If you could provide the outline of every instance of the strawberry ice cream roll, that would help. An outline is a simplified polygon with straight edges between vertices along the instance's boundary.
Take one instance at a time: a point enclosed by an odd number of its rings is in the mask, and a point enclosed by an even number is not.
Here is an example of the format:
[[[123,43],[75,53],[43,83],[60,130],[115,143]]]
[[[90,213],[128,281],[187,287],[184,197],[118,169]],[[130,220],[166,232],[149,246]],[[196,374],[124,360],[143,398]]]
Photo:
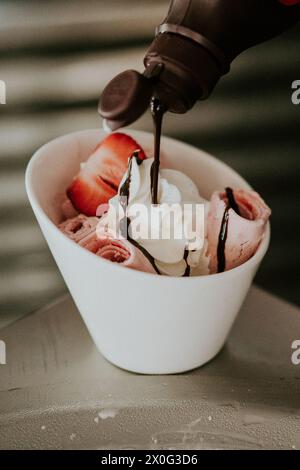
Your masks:
[[[96,234],[96,228],[99,221],[98,217],[88,217],[80,213],[79,215],[71,219],[69,219],[59,225],[59,229],[72,240],[95,254],[98,249],[98,242]]]
[[[242,264],[254,255],[264,235],[267,222],[271,214],[271,210],[256,192],[252,191],[239,190],[232,190],[228,187],[225,192],[214,192],[211,198],[209,211],[207,221],[207,232],[208,248],[207,253],[210,257],[210,272],[215,273],[229,270]]]
[[[158,272],[155,268],[154,260],[144,254],[141,249],[135,246],[126,239],[114,239],[109,237],[104,234],[101,236],[97,230],[99,247],[96,253],[99,256],[122,265],[122,266],[144,272],[156,274]]]
[[[154,262],[149,258],[138,248],[125,239],[119,240],[111,237],[105,232],[101,230],[97,230],[97,226],[99,222],[98,217],[88,217],[80,213],[79,215],[60,224],[59,229],[67,236],[81,246],[101,257],[117,263],[125,267],[145,272],[156,273]]]
[[[82,214],[77,215],[79,216],[74,217],[63,222],[59,225],[59,229],[66,235],[77,243],[78,243],[92,233],[96,231],[96,227],[99,220],[97,217],[88,217]]]

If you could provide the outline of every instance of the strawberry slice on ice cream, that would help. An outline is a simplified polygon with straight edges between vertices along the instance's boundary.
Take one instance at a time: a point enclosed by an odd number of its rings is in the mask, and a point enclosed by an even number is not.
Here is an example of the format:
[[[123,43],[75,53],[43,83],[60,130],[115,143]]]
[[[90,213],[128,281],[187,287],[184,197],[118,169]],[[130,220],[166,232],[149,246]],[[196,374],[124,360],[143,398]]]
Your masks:
[[[120,133],[113,133],[100,142],[93,153],[86,162],[82,163],[79,174],[73,180],[67,191],[67,195],[71,201],[75,209],[88,216],[95,216],[97,208],[100,204],[105,204],[111,198],[117,194],[120,182],[127,168],[128,160],[132,155],[134,151],[139,150],[139,157],[141,160],[145,158],[145,154],[141,147],[133,138],[126,134]]]

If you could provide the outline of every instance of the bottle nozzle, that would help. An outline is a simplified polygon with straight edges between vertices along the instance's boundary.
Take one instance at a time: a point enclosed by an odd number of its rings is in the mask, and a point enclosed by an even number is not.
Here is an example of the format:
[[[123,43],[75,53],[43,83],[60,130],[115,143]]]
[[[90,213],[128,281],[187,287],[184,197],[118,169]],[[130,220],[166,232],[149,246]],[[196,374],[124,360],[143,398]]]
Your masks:
[[[132,70],[128,70],[118,75],[112,80],[109,83],[104,90],[100,99],[99,104],[98,111],[105,121],[107,126],[113,130],[127,125],[137,120],[146,110],[149,104],[153,89],[151,81],[139,72]]]

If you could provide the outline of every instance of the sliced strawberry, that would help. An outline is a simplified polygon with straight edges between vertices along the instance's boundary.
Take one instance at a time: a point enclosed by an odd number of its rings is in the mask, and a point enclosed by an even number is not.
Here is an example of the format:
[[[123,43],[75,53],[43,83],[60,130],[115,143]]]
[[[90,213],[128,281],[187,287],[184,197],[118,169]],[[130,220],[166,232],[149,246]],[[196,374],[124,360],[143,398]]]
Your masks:
[[[97,146],[93,154],[89,158],[87,162],[87,166],[92,172],[97,174],[114,186],[118,187],[123,176],[127,168],[129,158],[130,158],[134,151],[140,149],[139,157],[142,159],[146,158],[145,154],[138,143],[132,138],[126,134],[120,133],[112,133],[101,142]]]
[[[142,159],[146,158],[144,152],[136,141],[126,134],[120,133],[113,133],[100,142],[93,153],[86,162],[81,165],[81,169],[79,173],[74,179],[67,191],[67,194],[75,208],[80,212],[89,216],[94,216],[99,205],[104,204],[117,193],[120,182],[127,168],[129,158],[135,150],[140,149],[139,157]]]
[[[79,174],[67,190],[67,194],[73,205],[79,212],[89,216],[95,216],[98,206],[105,203],[116,194],[117,190],[108,184],[98,176],[85,169],[81,169]]]

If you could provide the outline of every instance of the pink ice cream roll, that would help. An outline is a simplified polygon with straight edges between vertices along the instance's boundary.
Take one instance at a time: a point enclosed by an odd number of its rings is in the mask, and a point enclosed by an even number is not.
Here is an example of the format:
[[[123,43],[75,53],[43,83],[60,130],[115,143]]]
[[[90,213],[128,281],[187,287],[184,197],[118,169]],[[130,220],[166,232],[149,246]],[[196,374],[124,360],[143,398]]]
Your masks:
[[[145,272],[156,273],[155,269],[149,260],[140,250],[125,239],[120,240],[109,236],[108,234],[100,229],[96,231],[99,220],[98,217],[88,217],[80,213],[78,216],[63,222],[59,225],[59,229],[67,236],[81,246],[101,257],[129,268]]]
[[[129,268],[144,272],[157,273],[153,264],[154,260],[150,261],[143,253],[141,250],[126,239],[117,239],[110,236],[100,226],[97,230],[97,237],[99,245],[99,248],[96,254],[113,262],[117,262],[123,266]]]
[[[209,213],[207,219],[207,232],[208,248],[207,253],[210,257],[210,272],[215,273],[229,270],[242,264],[252,257],[255,253],[265,233],[266,225],[271,213],[270,209],[256,192],[237,189],[232,192],[236,208],[232,208],[226,192],[214,192],[211,197]]]
[[[66,235],[71,239],[80,245],[86,248],[94,253],[98,250],[98,242],[96,234],[96,228],[99,221],[98,217],[88,217],[82,214],[80,214],[77,216],[67,220],[59,225],[59,229]]]

